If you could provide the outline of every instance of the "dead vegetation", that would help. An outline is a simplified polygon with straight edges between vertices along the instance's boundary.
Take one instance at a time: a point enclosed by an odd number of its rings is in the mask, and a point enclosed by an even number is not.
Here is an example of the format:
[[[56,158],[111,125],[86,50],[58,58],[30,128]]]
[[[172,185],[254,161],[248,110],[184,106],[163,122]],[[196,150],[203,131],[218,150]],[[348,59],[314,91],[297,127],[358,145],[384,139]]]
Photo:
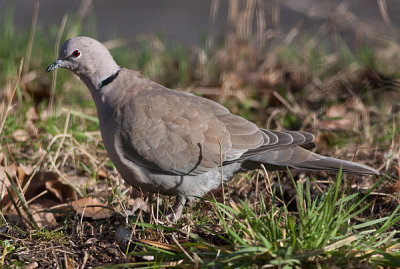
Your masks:
[[[227,241],[222,215],[216,201],[239,210],[243,200],[261,217],[263,202],[271,211],[277,206],[286,208],[296,216],[299,209],[298,196],[292,181],[305,182],[307,177],[311,179],[309,189],[313,200],[326,193],[336,180],[336,176],[325,173],[283,172],[266,173],[262,170],[243,175],[211,194],[208,200],[190,206],[178,224],[167,223],[165,213],[173,202],[173,198],[139,193],[126,185],[110,162],[101,141],[95,111],[83,86],[75,79],[64,74],[49,79],[44,73],[45,61],[31,55],[36,33],[35,14],[24,60],[6,59],[14,69],[6,73],[14,74],[3,79],[1,85],[0,167],[2,216],[0,235],[3,253],[0,266],[36,268],[80,268],[119,264],[126,267],[149,266],[154,262],[163,268],[178,265],[185,267],[201,266],[206,258],[199,258],[199,251],[215,250],[215,261],[223,251],[232,254],[237,246]],[[303,39],[301,24],[285,34],[279,32],[279,4],[250,1],[229,1],[229,30],[223,34],[224,42],[220,44],[211,38],[208,47],[192,49],[178,47],[176,54],[170,55],[169,43],[154,36],[144,39],[144,54],[150,51],[151,57],[145,62],[136,61],[131,67],[140,69],[147,75],[171,87],[179,87],[221,102],[231,110],[267,128],[305,130],[316,134],[318,147],[316,151],[326,155],[368,164],[391,176],[379,184],[360,207],[369,206],[360,214],[348,221],[355,225],[365,221],[388,217],[399,208],[399,183],[396,178],[400,164],[399,104],[400,96],[399,79],[399,46],[395,40],[388,41],[375,29],[355,16],[341,4],[327,23],[322,25],[318,34]],[[383,257],[382,252],[360,259],[369,253],[361,251],[349,256],[339,249],[340,261],[321,253],[299,259],[304,267],[322,265],[333,266],[386,266],[376,256]],[[334,49],[326,50],[323,46],[325,37],[336,29],[332,25],[352,30],[357,35],[378,42],[374,48],[351,51],[339,37]],[[343,195],[364,194],[377,182],[377,178],[344,176],[340,190]],[[390,227],[392,244],[382,249],[399,261],[398,223]],[[176,260],[157,260],[155,250],[181,254]],[[391,24],[384,1],[378,1],[386,24]],[[275,258],[268,252],[263,263],[272,267],[281,265],[266,262]],[[218,1],[214,1],[211,18],[218,15]],[[61,40],[67,20],[66,16],[58,35]],[[67,33],[74,33],[78,27],[72,25]],[[79,105],[73,105],[74,100],[79,100]],[[253,260],[253,266],[262,266]],[[127,230],[116,231],[120,226]]]

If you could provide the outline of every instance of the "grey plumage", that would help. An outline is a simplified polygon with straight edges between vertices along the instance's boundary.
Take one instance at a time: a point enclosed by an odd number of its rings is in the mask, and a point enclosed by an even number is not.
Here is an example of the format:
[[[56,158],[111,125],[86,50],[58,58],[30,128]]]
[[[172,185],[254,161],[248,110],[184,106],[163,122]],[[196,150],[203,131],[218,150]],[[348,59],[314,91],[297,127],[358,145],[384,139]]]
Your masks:
[[[290,131],[280,132],[261,129],[254,124],[239,116],[232,114],[223,106],[213,101],[184,92],[169,89],[140,75],[138,72],[119,67],[115,62],[107,49],[96,40],[86,37],[75,37],[65,42],[60,51],[59,58],[46,71],[61,67],[69,69],[79,76],[89,89],[96,105],[102,137],[108,154],[122,177],[130,184],[145,191],[158,192],[190,199],[196,196],[201,196],[221,185],[220,161],[222,157],[224,180],[232,178],[236,173],[256,168],[262,163],[268,168],[283,169],[287,167],[310,170],[322,170],[337,173],[342,165],[344,173],[380,175],[378,171],[368,166],[318,155],[301,147],[314,142],[314,137],[311,133]]]

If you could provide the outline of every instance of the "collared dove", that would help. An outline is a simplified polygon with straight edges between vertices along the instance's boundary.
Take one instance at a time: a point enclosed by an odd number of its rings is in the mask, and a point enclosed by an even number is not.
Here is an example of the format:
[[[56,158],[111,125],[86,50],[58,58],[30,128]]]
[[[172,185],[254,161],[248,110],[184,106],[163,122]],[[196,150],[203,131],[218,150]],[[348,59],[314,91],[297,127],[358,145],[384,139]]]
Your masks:
[[[131,185],[144,191],[177,196],[179,202],[174,206],[175,219],[179,218],[186,199],[192,200],[196,197],[201,197],[221,184],[221,173],[224,180],[229,180],[237,173],[259,168],[261,163],[268,169],[284,169],[288,167],[298,169],[337,172],[342,168],[343,172],[362,175],[381,175],[376,169],[365,165],[323,156],[307,150],[300,146],[314,142],[314,136],[306,132],[284,131],[273,131],[260,128],[248,120],[233,114],[227,109],[214,101],[185,92],[169,89],[144,77],[139,72],[119,67],[106,47],[98,41],[88,37],[76,37],[66,41],[61,48],[58,59],[47,68],[47,72],[59,68],[66,68],[79,76],[89,89],[97,109],[101,133],[105,147],[114,165],[125,181]]]

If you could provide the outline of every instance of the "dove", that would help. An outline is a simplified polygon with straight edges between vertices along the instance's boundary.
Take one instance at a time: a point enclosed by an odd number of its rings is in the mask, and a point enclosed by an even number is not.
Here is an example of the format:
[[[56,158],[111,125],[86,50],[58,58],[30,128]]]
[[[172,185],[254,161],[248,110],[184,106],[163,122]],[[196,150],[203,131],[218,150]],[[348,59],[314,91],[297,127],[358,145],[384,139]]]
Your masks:
[[[306,149],[305,146],[313,143],[315,138],[313,134],[301,131],[284,131],[266,130],[239,116],[231,113],[228,109],[214,101],[185,92],[167,88],[145,77],[136,71],[121,67],[115,61],[107,48],[100,42],[89,37],[70,38],[61,46],[58,58],[47,68],[46,72],[59,68],[65,68],[76,74],[88,88],[95,103],[103,142],[109,156],[117,170],[125,181],[134,187],[143,191],[168,195],[177,197],[172,214],[174,220],[179,219],[186,201],[192,201],[215,189],[224,181],[231,179],[238,173],[260,168],[261,163],[267,170],[280,170],[290,168],[304,170],[339,172],[361,175],[380,175],[379,171],[369,166],[349,161],[323,156]]]

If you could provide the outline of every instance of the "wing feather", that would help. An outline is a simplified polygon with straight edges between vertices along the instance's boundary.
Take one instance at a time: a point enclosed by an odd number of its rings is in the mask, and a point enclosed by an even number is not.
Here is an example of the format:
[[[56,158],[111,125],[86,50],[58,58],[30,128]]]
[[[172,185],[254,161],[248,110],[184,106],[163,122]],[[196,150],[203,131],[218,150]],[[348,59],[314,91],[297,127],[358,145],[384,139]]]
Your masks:
[[[221,154],[223,161],[237,158],[250,149],[257,148],[265,143],[264,135],[257,126],[238,116],[232,114],[224,107],[210,100],[192,95],[167,89],[155,83],[151,90],[144,90],[136,94],[122,106],[119,114],[121,118],[121,138],[124,148],[129,148],[125,153],[127,158],[141,164],[146,168],[151,170],[181,175],[186,174],[192,175],[206,172],[220,165]]]
[[[154,172],[181,175],[195,175],[209,171],[219,166],[221,157],[224,164],[243,160],[276,149],[288,148],[314,141],[314,136],[304,132],[280,132],[261,129],[254,124],[239,116],[232,114],[223,106],[210,100],[187,93],[168,89],[156,83],[139,76],[135,73],[134,83],[127,83],[125,91],[135,92],[120,97],[125,98],[117,114],[121,117],[120,138],[126,158]]]

